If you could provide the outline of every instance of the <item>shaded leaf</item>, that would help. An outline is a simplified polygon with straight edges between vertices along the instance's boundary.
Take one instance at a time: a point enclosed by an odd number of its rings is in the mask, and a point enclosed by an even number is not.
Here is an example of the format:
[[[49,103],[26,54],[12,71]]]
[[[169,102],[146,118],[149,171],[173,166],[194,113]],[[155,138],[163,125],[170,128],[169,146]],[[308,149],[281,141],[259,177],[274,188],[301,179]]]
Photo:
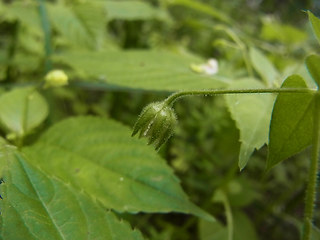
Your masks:
[[[280,162],[301,151],[309,145],[311,144],[313,129],[313,119],[314,97],[312,94],[292,93],[288,94],[284,93],[280,93],[277,98],[274,105],[270,127],[269,140],[269,150],[267,162],[267,168],[268,170]],[[286,79],[281,88],[305,88],[306,86],[304,79],[297,75],[292,75]]]
[[[243,212],[237,210],[233,212],[234,228],[234,235],[233,240],[257,240],[258,238],[256,231],[252,222]],[[227,227],[218,221],[214,222],[208,222],[204,220],[200,220],[199,227],[199,240],[227,240],[228,236]]]
[[[56,62],[62,62],[74,68],[76,72],[76,76],[86,78],[90,77],[103,83],[110,84],[122,87],[137,88],[148,90],[167,90],[171,91],[184,90],[188,90],[224,87],[226,84],[225,80],[216,76],[212,77],[201,74],[195,73],[190,69],[190,64],[203,61],[195,57],[183,56],[166,52],[144,51],[134,50],[136,51],[129,51],[91,52],[74,52],[55,57]]]
[[[121,211],[136,212],[140,211],[149,212],[168,212],[173,211],[185,213],[191,213],[209,219],[213,219],[189,201],[179,185],[179,182],[170,169],[151,147],[145,145],[146,143],[138,139],[130,138],[131,130],[111,120],[89,117],[81,117],[67,120],[56,125],[46,132],[35,145],[24,149],[25,152],[32,163],[39,166],[49,174],[58,177],[78,190],[82,189],[90,195],[101,201],[106,207]]]
[[[309,21],[310,21],[315,35],[320,45],[320,19],[315,16],[311,11],[308,11]]]
[[[311,55],[307,57],[306,61],[306,65],[308,69],[309,72],[314,80],[317,84],[319,87],[320,85],[320,56],[318,55]]]
[[[241,144],[239,156],[239,168],[243,169],[246,165],[253,151],[262,147],[268,140],[269,126],[274,98],[271,94],[235,94],[233,95],[226,95],[226,99],[228,108],[231,113],[232,117],[235,121],[237,126],[240,131],[240,140]],[[233,82],[229,87],[230,89],[263,88],[264,86],[261,82],[251,79],[245,79]]]
[[[18,135],[18,136],[22,136],[29,132],[40,124],[44,121],[48,114],[48,108],[47,104],[45,100],[35,89],[31,88],[19,88],[8,92],[0,96],[0,120],[7,129],[12,132]]]
[[[279,73],[271,62],[261,51],[255,48],[251,47],[249,51],[250,58],[253,66],[260,76],[265,82],[268,87],[270,87],[274,85],[279,77]]]
[[[61,181],[56,178],[48,177],[41,171],[30,165],[22,155],[2,143],[0,147],[0,163],[5,166],[5,170],[1,172],[4,181],[0,186],[0,192],[3,198],[0,202],[1,213],[0,218],[0,239],[12,240],[23,239],[28,240],[57,239],[66,240],[70,239],[96,240],[100,239],[117,240],[129,239],[136,240],[144,239],[138,231],[133,231],[127,223],[119,221],[112,212],[108,212],[83,193],[72,189],[70,185]]]

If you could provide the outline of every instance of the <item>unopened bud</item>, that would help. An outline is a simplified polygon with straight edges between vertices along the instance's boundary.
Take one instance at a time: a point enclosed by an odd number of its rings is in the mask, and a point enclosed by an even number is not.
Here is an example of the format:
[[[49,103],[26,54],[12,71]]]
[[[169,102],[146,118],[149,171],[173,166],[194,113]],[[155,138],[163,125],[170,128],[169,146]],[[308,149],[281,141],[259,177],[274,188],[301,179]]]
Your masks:
[[[44,87],[46,88],[51,87],[60,87],[68,84],[68,77],[65,73],[64,71],[60,70],[51,70],[45,77],[45,83]]]
[[[149,141],[148,140],[148,144],[154,144],[156,149],[159,149],[162,144],[163,144],[170,138],[177,123],[176,115],[173,109],[164,102],[156,102],[148,105],[143,109],[136,123],[135,123],[132,135],[133,136],[137,134],[140,130],[140,137],[147,137]]]

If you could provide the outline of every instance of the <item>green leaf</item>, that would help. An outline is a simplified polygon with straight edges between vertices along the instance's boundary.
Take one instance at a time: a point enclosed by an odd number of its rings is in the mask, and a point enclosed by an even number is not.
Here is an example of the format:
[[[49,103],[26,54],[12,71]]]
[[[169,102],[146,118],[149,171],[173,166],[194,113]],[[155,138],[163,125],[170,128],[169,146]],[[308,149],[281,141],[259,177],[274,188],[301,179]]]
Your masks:
[[[190,8],[190,9],[195,10],[210,16],[219,20],[226,23],[230,23],[233,21],[232,20],[229,16],[224,14],[221,10],[213,8],[213,6],[208,4],[203,3],[198,1],[192,0],[171,0],[167,2],[169,3],[167,4],[174,5],[179,5]]]
[[[279,42],[286,45],[294,45],[303,44],[308,38],[308,36],[306,32],[292,25],[284,24],[274,19],[272,19],[272,20],[268,17],[262,19],[262,27],[260,37],[268,41],[274,41]]]
[[[65,6],[61,4],[47,4],[48,13],[53,26],[63,37],[71,43],[86,47],[92,47],[94,40],[88,29],[72,10]]]
[[[279,77],[279,73],[278,72],[268,58],[259,50],[253,47],[251,47],[249,51],[250,58],[253,66],[254,68],[260,76],[265,82],[268,87],[272,87]]]
[[[234,235],[233,240],[257,240],[258,238],[256,231],[252,222],[243,212],[237,210],[233,212],[234,228]],[[228,239],[227,227],[217,221],[215,222],[208,222],[204,220],[200,220],[199,227],[199,240],[224,240]]]
[[[56,178],[49,177],[39,170],[28,163],[20,153],[3,144],[0,147],[0,159],[1,165],[5,165],[5,171],[3,171],[1,176],[4,181],[0,186],[1,197],[3,198],[0,202],[1,215],[0,216],[0,239],[15,240],[19,239],[32,240],[52,239],[53,240],[61,239],[66,240],[70,239],[96,240],[100,239],[121,240],[125,239],[138,240],[143,240],[141,234],[137,231],[133,231],[127,223],[119,221],[112,212],[108,212],[97,203],[82,192],[74,190],[70,185],[61,181]]]
[[[226,81],[218,76],[213,77],[193,72],[190,68],[191,63],[202,63],[203,60],[195,57],[187,56],[183,56],[167,52],[146,51],[140,50],[135,50],[131,51],[120,51],[98,52],[74,52],[54,57],[57,64],[62,62],[72,67],[76,70],[76,76],[84,78],[92,78],[98,80],[103,83],[110,84],[122,87],[137,88],[148,90],[167,90],[171,91],[200,89],[209,88],[217,88],[226,86]]]
[[[108,18],[111,20],[115,19],[130,20],[146,20],[153,19],[168,20],[169,18],[168,14],[163,10],[152,7],[151,5],[145,2],[133,0],[129,1],[106,1],[106,7],[108,14]]]
[[[241,144],[239,156],[239,167],[241,171],[246,165],[253,151],[262,147],[268,140],[269,126],[274,98],[271,94],[236,94],[232,95],[227,95],[226,98],[227,104],[232,117],[235,121],[237,126],[240,131],[240,140]],[[236,80],[228,87],[231,89],[262,88],[265,86],[260,82],[252,79]]]
[[[79,20],[82,24],[89,36],[93,39],[94,43],[94,48],[101,48],[105,39],[105,34],[106,36],[105,30],[107,22],[107,15],[106,11],[103,7],[104,3],[100,1],[95,1],[91,1],[81,2],[73,5],[72,9],[75,14]]]
[[[320,84],[320,56],[318,55],[311,55],[306,58],[306,65],[308,69],[309,72],[314,80],[318,86],[319,88]]]
[[[311,11],[308,11],[309,21],[310,21],[315,35],[320,45],[320,19],[315,16]]]
[[[270,127],[269,140],[269,152],[267,162],[267,171],[280,162],[301,151],[309,145],[310,145],[313,131],[313,119],[314,95],[298,93],[297,94],[291,93],[289,94],[284,93],[279,94],[274,105]],[[292,75],[286,79],[281,88],[305,88],[306,86],[304,79],[297,75]]]
[[[43,135],[35,145],[24,149],[25,153],[33,164],[39,166],[49,174],[58,178],[79,190],[83,189],[88,194],[102,202],[106,207],[120,211],[137,212],[141,211],[148,212],[174,212],[191,213],[209,219],[213,218],[188,201],[179,184],[178,180],[174,175],[172,171],[150,146],[141,140],[129,137],[132,130],[111,120],[89,117],[79,117],[70,119],[55,125]]]
[[[0,120],[7,129],[12,132],[19,136],[23,136],[42,123],[48,114],[48,107],[46,102],[44,98],[33,88],[19,88],[8,92],[0,96]]]
[[[42,35],[42,29],[41,25],[40,16],[38,12],[37,5],[33,2],[19,2],[15,1],[8,5],[10,6],[5,8],[5,12],[3,17],[8,21],[14,21],[18,20],[21,24],[27,26],[37,33]]]

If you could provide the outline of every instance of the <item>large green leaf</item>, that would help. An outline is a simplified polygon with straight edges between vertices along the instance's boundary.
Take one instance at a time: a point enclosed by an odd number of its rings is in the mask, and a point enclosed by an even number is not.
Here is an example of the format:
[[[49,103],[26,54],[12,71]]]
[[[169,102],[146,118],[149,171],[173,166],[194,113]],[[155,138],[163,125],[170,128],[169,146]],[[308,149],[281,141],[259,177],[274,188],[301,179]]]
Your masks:
[[[316,83],[317,83],[318,87],[320,86],[320,56],[318,55],[311,55],[307,57],[306,61],[306,65],[308,69],[309,72]]]
[[[239,168],[243,169],[246,165],[253,151],[262,147],[268,140],[269,126],[274,98],[271,94],[238,94],[234,95],[227,95],[226,98],[228,107],[233,119],[235,120],[237,126],[240,131],[240,138],[241,144],[239,158]],[[265,86],[260,82],[252,79],[245,79],[243,80],[234,81],[229,88],[233,89],[262,88]]]
[[[56,178],[48,176],[38,169],[29,164],[20,153],[7,146],[2,142],[0,149],[0,163],[2,167],[0,174],[4,181],[0,186],[0,192],[3,199],[0,202],[0,239],[15,240],[21,239],[28,240],[41,240],[46,239],[51,240],[63,240],[80,239],[87,240],[92,239],[96,240],[100,239],[117,240],[129,239],[136,240],[143,240],[141,234],[137,231],[133,231],[127,223],[119,221],[112,212],[108,212],[97,203],[82,192],[74,190],[69,184],[61,181]]]
[[[311,142],[313,130],[313,118],[314,96],[310,94],[294,93],[283,93],[278,95],[273,110],[269,136],[269,151],[267,163],[267,169],[271,168],[280,162],[299,152],[309,145]],[[304,79],[297,75],[292,75],[286,79],[281,88],[305,88],[306,86]]]
[[[48,108],[47,104],[45,100],[35,89],[31,88],[21,88],[19,89],[15,89],[4,94],[0,96],[0,120],[7,129],[12,132],[19,136],[23,136],[25,134],[29,132],[34,128],[41,124],[48,114]]]
[[[112,19],[135,20],[143,20],[156,19],[160,19],[164,20],[169,19],[168,15],[164,10],[155,8],[146,2],[134,0],[126,1],[127,0],[123,1],[106,1],[106,8],[108,13],[108,17],[111,21]]]
[[[90,77],[94,79],[100,80],[100,82],[111,84],[123,87],[146,89],[147,90],[166,90],[170,91],[187,90],[222,87],[226,85],[225,80],[218,77],[219,76],[212,77],[193,72],[190,68],[191,63],[200,63],[204,60],[189,56],[183,56],[167,52],[161,52],[136,50],[134,51],[120,51],[98,52],[74,52],[55,57],[56,62],[62,62],[73,67],[76,71],[76,75],[85,78]]]
[[[320,45],[320,19],[315,16],[314,15],[311,11],[308,11],[309,21],[310,21],[315,35]]]
[[[279,74],[272,63],[269,60],[261,51],[253,47],[251,47],[249,52],[251,61],[254,68],[259,74],[260,76],[265,82],[268,87],[272,87],[279,77]]]
[[[136,212],[140,211],[151,212],[168,212],[173,211],[192,214],[211,219],[210,216],[190,202],[180,187],[179,182],[170,169],[154,150],[143,141],[130,137],[131,130],[111,120],[89,117],[79,117],[70,119],[57,124],[44,134],[35,145],[24,149],[29,160],[34,164],[41,167],[46,173],[61,179],[64,183],[69,183],[76,189],[83,190],[93,197],[101,201],[106,207],[121,211]]]

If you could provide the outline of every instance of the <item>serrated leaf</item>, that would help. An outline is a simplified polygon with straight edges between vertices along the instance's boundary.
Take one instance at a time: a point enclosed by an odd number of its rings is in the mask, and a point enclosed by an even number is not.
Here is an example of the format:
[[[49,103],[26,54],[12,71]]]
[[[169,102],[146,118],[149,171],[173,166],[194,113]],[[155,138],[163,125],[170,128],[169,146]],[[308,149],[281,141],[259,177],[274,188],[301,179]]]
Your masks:
[[[253,47],[251,47],[249,51],[250,59],[254,68],[263,80],[265,81],[266,85],[270,87],[274,85],[276,82],[279,76],[279,74],[272,63],[269,60],[261,51]]]
[[[106,207],[120,211],[137,212],[141,211],[148,212],[169,212],[173,211],[185,213],[191,213],[209,219],[213,219],[189,201],[179,185],[179,181],[174,175],[172,171],[150,146],[146,146],[146,142],[130,137],[131,130],[111,120],[89,117],[79,117],[70,119],[57,124],[44,134],[35,145],[24,149],[25,152],[32,163],[39,166],[49,174],[70,183],[75,189],[82,189],[90,195],[101,201]]]
[[[318,55],[311,55],[306,58],[306,65],[308,69],[309,72],[319,88],[320,84],[320,56]]]
[[[280,162],[301,151],[308,146],[311,142],[313,130],[313,119],[314,97],[312,94],[292,93],[288,94],[284,93],[280,93],[277,98],[274,105],[270,127],[269,140],[269,150],[267,162],[267,171]],[[281,88],[307,88],[303,78],[297,75],[292,75],[285,80]]]
[[[165,10],[155,8],[146,2],[133,0],[129,0],[131,1],[106,1],[106,7],[108,15],[108,18],[111,20],[115,19],[130,20],[146,20],[155,19],[168,20],[169,18],[168,14],[164,11]]]
[[[0,120],[3,124],[9,131],[14,133],[18,135],[18,136],[22,136],[29,132],[40,124],[44,121],[48,114],[48,108],[47,104],[45,100],[35,89],[31,88],[19,88],[8,92],[0,96]]]
[[[215,88],[226,86],[226,81],[220,77],[216,76],[212,77],[201,74],[195,73],[189,68],[192,63],[201,63],[204,61],[195,57],[183,56],[167,52],[146,51],[140,50],[135,50],[131,51],[119,51],[97,52],[73,52],[55,57],[55,61],[59,63],[62,62],[74,68],[77,76],[84,78],[90,77],[103,83],[110,84],[122,87],[137,88],[148,90],[168,90],[170,91]]]
[[[320,19],[315,16],[311,11],[308,11],[309,21],[310,21],[315,35],[320,45]]]
[[[269,126],[274,98],[274,96],[270,94],[236,94],[234,95],[226,95],[226,99],[228,107],[233,119],[235,120],[237,126],[240,131],[240,140],[241,144],[239,156],[239,167],[241,171],[246,165],[253,151],[262,147],[268,140]],[[264,86],[261,82],[251,79],[245,79],[243,80],[238,80],[232,83],[229,87],[230,89],[263,88]]]
[[[49,177],[41,171],[29,164],[25,158],[18,152],[3,144],[0,147],[0,159],[1,165],[5,165],[5,171],[1,172],[4,181],[0,186],[0,192],[3,198],[0,202],[1,215],[0,216],[0,239],[13,240],[21,239],[28,240],[41,240],[46,239],[51,240],[69,240],[73,239],[94,240],[121,240],[125,239],[140,240],[144,239],[138,231],[133,231],[127,223],[119,221],[112,212],[108,212],[83,193],[75,190],[69,185],[55,178]]]

